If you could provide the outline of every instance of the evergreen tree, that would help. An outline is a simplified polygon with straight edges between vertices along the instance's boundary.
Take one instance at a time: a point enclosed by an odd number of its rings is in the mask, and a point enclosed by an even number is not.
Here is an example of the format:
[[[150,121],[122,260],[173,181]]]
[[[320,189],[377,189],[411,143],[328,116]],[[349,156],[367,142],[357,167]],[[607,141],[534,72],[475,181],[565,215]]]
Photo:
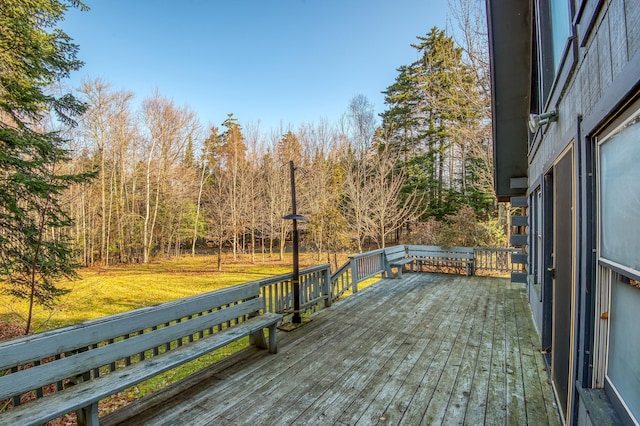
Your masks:
[[[477,190],[469,192],[469,180],[475,176],[466,172],[469,165],[477,167],[483,165],[468,154],[469,148],[465,130],[476,127],[482,116],[474,97],[478,95],[476,75],[463,59],[462,51],[444,31],[434,27],[428,34],[418,37],[418,43],[411,45],[418,51],[418,59],[411,64],[399,67],[396,81],[384,91],[387,110],[381,114],[383,121],[381,133],[385,143],[390,145],[391,149],[401,153],[401,158],[407,168],[407,181],[403,193],[409,193],[417,187],[424,195],[424,217],[434,216],[440,219],[454,212],[464,203],[474,205],[469,197],[478,198]]]
[[[282,164],[286,164],[292,160],[297,167],[302,167],[302,147],[297,136],[290,130],[282,136],[275,148],[278,159]]]
[[[246,203],[244,188],[244,175],[246,167],[246,153],[247,149],[242,132],[242,128],[232,114],[228,114],[228,118],[221,125],[227,129],[221,135],[222,142],[223,176],[223,183],[228,199],[228,213],[230,217],[230,227],[233,258],[235,261],[240,247],[240,238],[243,234],[244,228],[244,218],[243,214]]]
[[[73,125],[75,117],[83,112],[85,106],[69,94],[57,97],[48,92],[48,87],[82,65],[76,57],[78,48],[65,33],[54,27],[69,7],[85,7],[78,1],[35,0],[27,2],[19,0],[4,0],[0,6],[0,229],[0,281],[5,283],[4,290],[14,297],[28,300],[28,311],[25,318],[25,334],[32,330],[33,310],[36,304],[50,308],[66,290],[56,287],[58,278],[74,276],[74,254],[64,231],[71,222],[60,201],[61,193],[72,184],[85,181],[90,175],[64,174],[65,164],[68,160],[68,152],[58,132],[45,131],[42,123],[50,112],[54,112],[63,124]]]

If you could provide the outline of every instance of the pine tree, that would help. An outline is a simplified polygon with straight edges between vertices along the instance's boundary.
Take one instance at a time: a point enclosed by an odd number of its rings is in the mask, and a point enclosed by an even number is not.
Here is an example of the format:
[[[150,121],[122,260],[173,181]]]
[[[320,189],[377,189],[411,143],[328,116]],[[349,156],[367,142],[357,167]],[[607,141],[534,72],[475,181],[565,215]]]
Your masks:
[[[243,222],[243,208],[245,207],[244,192],[244,176],[246,161],[246,146],[242,132],[242,128],[232,114],[228,114],[228,118],[221,125],[227,129],[221,134],[222,144],[222,154],[224,175],[223,176],[224,187],[228,195],[228,210],[230,217],[230,225],[233,259],[235,262],[240,246],[240,238],[244,231]]]
[[[476,74],[464,61],[462,49],[456,46],[454,40],[443,31],[434,27],[424,36],[417,37],[419,42],[411,45],[418,51],[418,59],[411,64],[399,67],[396,81],[384,91],[387,110],[382,113],[383,123],[381,133],[385,144],[389,144],[393,151],[401,153],[400,157],[407,169],[407,181],[403,193],[408,193],[418,188],[425,196],[424,217],[434,216],[440,219],[454,212],[462,205],[478,198],[477,190],[471,191],[468,179],[473,179],[475,175],[467,172],[467,166],[483,166],[470,155],[465,130],[475,128],[482,117],[475,98],[478,93]]]
[[[35,304],[50,308],[66,290],[56,287],[57,279],[74,276],[74,252],[65,232],[71,221],[60,201],[61,195],[70,185],[88,180],[89,175],[67,174],[63,171],[69,155],[64,142],[58,132],[45,131],[42,123],[50,112],[54,112],[61,123],[73,126],[75,117],[83,112],[85,106],[70,94],[57,97],[49,93],[48,87],[82,65],[76,57],[78,48],[65,33],[54,27],[62,19],[68,7],[85,7],[78,1],[35,0],[28,2],[17,0],[3,0],[0,10],[0,226],[0,281],[5,283],[5,291],[13,297],[28,300],[28,310],[25,317],[25,334],[31,332]]]

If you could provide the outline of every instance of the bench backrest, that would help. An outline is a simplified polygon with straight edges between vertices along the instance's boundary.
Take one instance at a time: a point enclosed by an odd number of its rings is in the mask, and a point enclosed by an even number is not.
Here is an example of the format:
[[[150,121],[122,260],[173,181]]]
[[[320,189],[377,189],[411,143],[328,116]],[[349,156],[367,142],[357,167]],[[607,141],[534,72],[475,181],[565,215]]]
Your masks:
[[[26,392],[49,383],[54,383],[117,361],[172,342],[182,343],[181,339],[217,327],[221,328],[263,309],[264,302],[259,297],[260,289],[258,284],[251,283],[220,290],[98,319],[51,331],[0,343],[0,370],[13,369],[13,373],[0,377],[0,399]],[[47,362],[22,370],[22,366],[31,362],[37,363],[48,358],[55,358],[55,362]]]
[[[394,246],[385,248],[385,255],[388,262],[392,262],[403,258],[406,256],[406,250],[404,245],[396,245],[398,246]]]
[[[426,246],[408,245],[408,256],[411,257],[436,258],[441,258],[462,259],[473,260],[474,256],[474,249],[469,247],[452,247],[430,246]]]

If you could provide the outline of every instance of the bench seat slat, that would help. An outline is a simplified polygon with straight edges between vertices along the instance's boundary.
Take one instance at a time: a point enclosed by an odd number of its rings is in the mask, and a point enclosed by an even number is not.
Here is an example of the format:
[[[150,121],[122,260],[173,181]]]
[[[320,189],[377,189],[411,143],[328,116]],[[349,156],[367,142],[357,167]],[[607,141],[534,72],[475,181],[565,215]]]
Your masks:
[[[390,265],[393,266],[397,266],[411,263],[415,260],[412,258],[401,258],[403,259],[399,259],[390,261]]]
[[[0,399],[23,393],[37,388],[45,384],[55,382],[110,363],[130,355],[134,355],[157,346],[162,343],[172,341],[208,328],[257,311],[262,307],[262,299],[252,299],[252,300],[201,316],[158,329],[94,349],[83,352],[48,363],[41,364],[15,373],[0,377]]]
[[[241,338],[272,326],[282,319],[282,315],[271,313],[265,313],[218,333],[211,335],[183,347],[122,369],[96,379],[76,385],[61,392],[57,392],[39,399],[36,404],[38,409],[34,410],[30,403],[16,407],[2,414],[2,421],[8,424],[39,425],[49,420],[86,406],[92,402],[96,402],[102,399],[154,376],[172,369]]]

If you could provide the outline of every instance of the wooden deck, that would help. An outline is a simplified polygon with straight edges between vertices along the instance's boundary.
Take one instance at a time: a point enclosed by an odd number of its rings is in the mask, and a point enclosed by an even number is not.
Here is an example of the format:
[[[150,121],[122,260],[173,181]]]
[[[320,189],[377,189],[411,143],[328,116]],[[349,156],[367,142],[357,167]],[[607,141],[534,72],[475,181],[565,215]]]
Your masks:
[[[270,356],[266,351],[248,349],[210,368],[190,381],[170,388],[144,403],[138,403],[105,420],[108,425],[117,422],[140,425],[359,425],[418,424],[560,425],[523,287],[511,284],[508,279],[415,273],[405,274],[402,280],[384,280],[314,315],[311,322],[292,332],[279,332],[279,354]]]

